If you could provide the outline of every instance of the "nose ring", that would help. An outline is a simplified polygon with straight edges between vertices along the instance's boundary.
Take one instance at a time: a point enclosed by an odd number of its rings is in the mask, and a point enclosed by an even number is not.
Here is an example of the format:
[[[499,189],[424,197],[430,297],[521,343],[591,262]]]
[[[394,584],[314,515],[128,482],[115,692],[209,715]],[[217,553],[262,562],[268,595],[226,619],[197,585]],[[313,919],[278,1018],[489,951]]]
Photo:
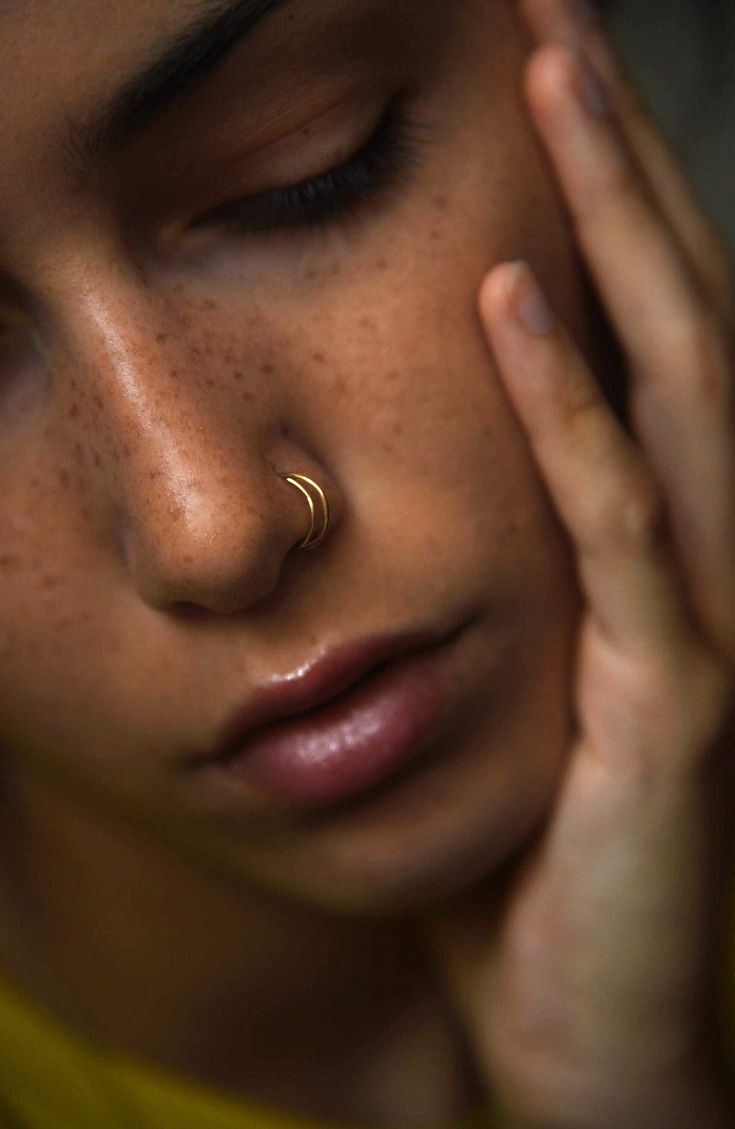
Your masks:
[[[310,527],[306,537],[296,546],[300,549],[314,549],[322,543],[328,532],[330,523],[330,513],[329,504],[324,490],[312,479],[302,474],[289,473],[279,475],[282,479],[298,490],[305,498],[309,507]],[[317,496],[321,513],[319,523],[317,517],[317,509],[312,492]]]

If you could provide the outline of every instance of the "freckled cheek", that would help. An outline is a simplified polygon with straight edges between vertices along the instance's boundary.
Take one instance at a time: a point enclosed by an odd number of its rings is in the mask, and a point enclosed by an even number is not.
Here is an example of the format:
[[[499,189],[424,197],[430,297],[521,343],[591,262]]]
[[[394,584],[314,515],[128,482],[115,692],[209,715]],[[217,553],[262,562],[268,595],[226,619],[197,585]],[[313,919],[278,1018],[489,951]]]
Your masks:
[[[85,527],[85,489],[79,490],[79,470],[72,459],[68,465],[59,465],[50,460],[47,466],[34,461],[17,467],[15,474],[1,472],[5,493],[5,504],[0,515],[0,666],[5,686],[26,662],[38,664],[36,678],[53,663],[58,641],[59,649],[69,653],[68,631],[89,632],[89,623],[92,618],[90,584],[94,556]]]
[[[375,282],[344,296],[331,319],[315,310],[302,341],[293,344],[302,358],[301,399],[295,387],[291,396],[333,460],[344,465],[387,458],[419,474],[437,475],[437,456],[441,456],[445,475],[466,465],[468,448],[486,443],[488,430],[507,417],[496,373],[474,309],[474,272],[462,269],[444,286],[427,277],[383,276],[381,287]]]
[[[306,385],[312,389],[315,421],[328,425],[334,443],[345,455],[387,457],[419,474],[462,478],[486,475],[489,460],[503,459],[517,467],[524,459],[522,434],[495,366],[477,315],[477,293],[485,271],[505,259],[529,256],[564,299],[566,320],[575,328],[582,308],[580,288],[564,218],[552,193],[532,194],[520,184],[490,183],[483,192],[479,182],[459,200],[437,190],[420,203],[411,225],[396,231],[392,244],[382,240],[370,259],[365,256],[324,313],[315,301],[311,315],[304,320],[310,338],[299,347],[308,364]]]

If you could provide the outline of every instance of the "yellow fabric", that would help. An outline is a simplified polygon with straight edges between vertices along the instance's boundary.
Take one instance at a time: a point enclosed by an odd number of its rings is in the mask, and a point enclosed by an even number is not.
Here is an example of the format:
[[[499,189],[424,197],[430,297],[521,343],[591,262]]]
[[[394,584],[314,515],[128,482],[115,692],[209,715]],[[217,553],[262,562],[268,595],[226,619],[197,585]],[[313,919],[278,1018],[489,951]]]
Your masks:
[[[250,1101],[161,1070],[126,1055],[100,1051],[19,990],[0,978],[0,1128],[5,1129],[172,1129],[358,1129],[296,1115]],[[735,1056],[735,958],[726,971],[723,997],[733,1065]],[[486,1109],[460,1123],[456,1129],[500,1129],[500,1118]]]
[[[76,1034],[10,984],[0,980],[0,1126],[4,1129],[216,1129],[351,1129],[344,1126],[291,1114],[231,1095],[155,1068],[122,1054],[103,1052]],[[495,1129],[497,1123],[489,1112],[484,1111],[460,1123],[462,1129]]]

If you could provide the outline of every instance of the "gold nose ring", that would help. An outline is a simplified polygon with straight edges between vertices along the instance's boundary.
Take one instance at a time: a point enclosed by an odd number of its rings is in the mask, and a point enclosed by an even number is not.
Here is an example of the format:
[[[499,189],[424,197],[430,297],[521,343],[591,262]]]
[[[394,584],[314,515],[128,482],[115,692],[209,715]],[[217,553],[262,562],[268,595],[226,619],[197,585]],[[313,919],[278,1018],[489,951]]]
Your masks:
[[[296,546],[300,549],[314,549],[322,543],[327,534],[330,523],[330,513],[329,504],[324,490],[312,479],[302,474],[295,474],[290,473],[279,475],[282,479],[298,490],[305,498],[308,504],[310,519],[310,527],[306,537]],[[312,489],[318,499],[321,516],[320,522],[317,517],[317,509],[312,493]]]

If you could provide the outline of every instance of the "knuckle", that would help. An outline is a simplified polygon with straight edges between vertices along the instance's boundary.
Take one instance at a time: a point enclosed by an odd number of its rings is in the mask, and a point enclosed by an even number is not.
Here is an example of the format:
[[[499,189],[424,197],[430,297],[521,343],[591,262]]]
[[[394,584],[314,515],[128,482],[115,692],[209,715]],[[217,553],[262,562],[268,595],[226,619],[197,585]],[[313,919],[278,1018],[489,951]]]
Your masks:
[[[592,169],[586,190],[574,204],[575,214],[578,226],[592,237],[597,233],[602,213],[617,216],[638,215],[642,203],[655,204],[652,192],[630,159],[619,152],[615,155],[608,154],[606,158]]]
[[[725,735],[732,735],[735,703],[735,683],[722,664],[696,641],[677,650],[647,656],[645,662],[637,665],[631,699],[637,722],[642,731],[656,738],[654,744],[664,743],[673,765],[676,759],[682,765],[700,762],[717,750]]]
[[[666,520],[666,511],[663,496],[657,485],[647,476],[640,474],[635,476],[637,481],[613,500],[609,517],[611,533],[619,544],[633,548],[656,545],[661,542]]]
[[[733,347],[731,335],[719,313],[703,300],[689,318],[673,322],[661,343],[662,347],[659,364],[666,365],[666,358],[674,358],[673,367],[669,359],[669,379],[677,380],[681,386],[681,391],[694,399],[698,405],[712,408],[726,418],[732,413],[734,396],[733,361]]]
[[[590,491],[584,524],[586,530],[585,549],[593,556],[606,551],[606,547],[613,545],[618,551],[629,552],[650,551],[659,547],[663,541],[666,525],[666,509],[660,491],[647,477],[636,475],[638,482],[632,486],[616,485],[604,490]]]

